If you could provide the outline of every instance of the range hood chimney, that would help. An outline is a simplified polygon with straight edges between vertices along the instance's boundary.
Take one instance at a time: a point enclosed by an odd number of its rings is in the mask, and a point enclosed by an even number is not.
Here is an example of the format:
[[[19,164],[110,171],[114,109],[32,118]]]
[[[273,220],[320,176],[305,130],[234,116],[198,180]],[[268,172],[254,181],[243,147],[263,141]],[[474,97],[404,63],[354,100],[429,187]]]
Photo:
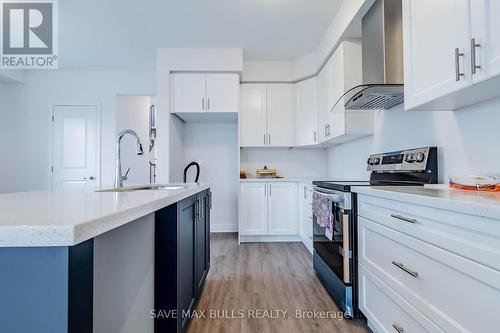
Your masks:
[[[348,110],[358,110],[389,109],[404,102],[404,88],[403,83],[404,79],[403,56],[402,15],[402,0],[377,0],[362,19],[362,61],[363,85],[352,88],[343,97],[343,101],[347,101],[344,106]]]

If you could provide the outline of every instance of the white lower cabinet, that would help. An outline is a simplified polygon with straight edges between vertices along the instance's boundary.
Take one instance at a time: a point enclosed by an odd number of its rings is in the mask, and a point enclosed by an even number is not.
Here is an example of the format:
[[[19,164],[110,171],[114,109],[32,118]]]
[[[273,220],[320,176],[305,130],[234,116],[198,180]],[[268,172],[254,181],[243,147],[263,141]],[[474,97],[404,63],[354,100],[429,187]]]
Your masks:
[[[297,183],[271,182],[268,185],[268,235],[296,235],[297,233]]]
[[[308,250],[312,253],[313,251],[313,224],[312,201],[312,195],[313,189],[312,184],[308,183],[300,183],[299,186],[299,231],[301,239],[304,244]]]
[[[293,182],[260,182],[244,182],[240,184],[240,216],[239,233],[243,236],[285,236],[298,234],[297,217],[298,213],[297,204],[297,183]]]
[[[249,235],[267,235],[267,214],[268,210],[267,197],[267,183],[261,182],[254,183],[245,183],[240,185],[240,234]]]
[[[493,248],[484,235],[482,244],[473,244],[466,240],[473,240],[478,232],[485,232],[484,227],[489,224],[490,236],[494,236],[498,231],[496,225],[485,219],[418,205],[364,195],[358,195],[359,214],[358,219],[358,254],[360,293],[360,308],[376,332],[394,332],[394,324],[406,332],[487,332],[498,326],[498,311],[500,311],[500,271],[483,259],[482,252]],[[469,250],[465,253],[454,246],[458,242],[463,242]],[[446,234],[441,233],[446,228]]]
[[[402,298],[394,292],[383,282],[367,270],[364,266],[360,265],[359,270],[359,289],[360,287],[359,304],[360,308],[368,319],[370,328],[376,332],[384,333],[389,332],[402,333],[409,332],[414,333],[437,332],[444,332]]]

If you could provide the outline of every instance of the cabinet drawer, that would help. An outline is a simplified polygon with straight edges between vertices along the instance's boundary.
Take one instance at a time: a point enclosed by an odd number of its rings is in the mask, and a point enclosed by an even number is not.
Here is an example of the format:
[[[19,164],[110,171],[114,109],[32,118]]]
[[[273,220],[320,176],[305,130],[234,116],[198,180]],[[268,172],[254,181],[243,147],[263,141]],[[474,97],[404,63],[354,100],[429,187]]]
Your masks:
[[[360,217],[358,221],[359,235],[359,263],[379,278],[426,316],[447,332],[486,332],[499,325],[498,312],[500,308],[500,272],[494,270],[386,227]]]
[[[383,282],[372,274],[363,266],[359,264],[359,277],[360,299],[359,305],[361,310],[368,320],[370,325],[376,332],[385,333],[394,332],[392,333],[405,332],[417,333],[430,332],[444,332],[427,318],[383,283]]]
[[[496,220],[439,209],[371,196],[358,195],[358,211],[360,216],[424,241],[456,254],[500,271],[500,222]]]

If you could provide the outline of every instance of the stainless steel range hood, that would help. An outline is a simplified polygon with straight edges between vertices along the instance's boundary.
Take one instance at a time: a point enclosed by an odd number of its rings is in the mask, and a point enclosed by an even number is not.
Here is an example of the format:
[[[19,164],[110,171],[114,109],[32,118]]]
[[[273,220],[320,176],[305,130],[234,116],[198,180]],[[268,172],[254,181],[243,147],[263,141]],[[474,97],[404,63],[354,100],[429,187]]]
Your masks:
[[[362,62],[363,84],[352,88],[341,97],[346,110],[357,110],[388,109],[404,102],[403,69],[403,48],[402,25],[402,0],[377,0],[367,13],[362,20]]]

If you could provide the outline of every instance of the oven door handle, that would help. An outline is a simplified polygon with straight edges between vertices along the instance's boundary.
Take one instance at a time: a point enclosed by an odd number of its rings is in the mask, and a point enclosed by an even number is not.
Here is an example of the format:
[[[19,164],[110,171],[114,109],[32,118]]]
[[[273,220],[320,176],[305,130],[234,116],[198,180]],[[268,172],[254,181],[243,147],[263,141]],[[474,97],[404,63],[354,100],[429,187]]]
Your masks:
[[[329,200],[333,202],[340,203],[345,201],[345,199],[343,195],[339,195],[338,192],[331,192],[327,190],[323,189],[319,189],[318,187],[314,187],[314,192],[315,192],[322,195],[326,195]]]

